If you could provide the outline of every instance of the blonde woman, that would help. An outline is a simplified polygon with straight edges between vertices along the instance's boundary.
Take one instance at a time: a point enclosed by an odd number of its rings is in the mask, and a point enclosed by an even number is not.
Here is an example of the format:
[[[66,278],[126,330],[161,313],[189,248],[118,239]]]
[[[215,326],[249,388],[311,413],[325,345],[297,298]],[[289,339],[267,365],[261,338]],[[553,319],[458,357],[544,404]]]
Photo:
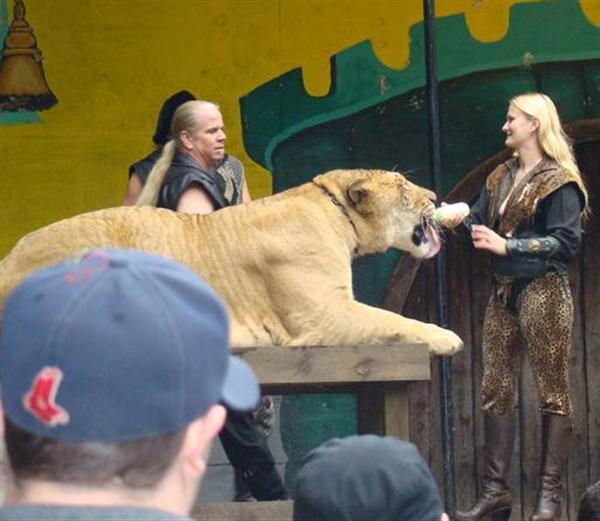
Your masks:
[[[570,417],[572,410],[569,388],[568,361],[573,320],[573,303],[567,276],[567,264],[577,253],[581,245],[582,217],[587,207],[587,192],[552,100],[541,92],[518,95],[510,101],[505,122],[502,129],[506,136],[505,145],[514,151],[514,157],[494,170],[489,176],[478,200],[463,223],[470,232],[474,247],[493,253],[493,291],[486,309],[483,330],[483,362],[482,407],[484,414],[484,453],[482,495],[471,510],[457,512],[456,520],[475,521],[492,514],[494,520],[509,520],[512,501],[507,479],[514,441],[515,386],[521,367],[522,353],[527,352],[534,373],[542,418],[542,462],[537,506],[529,520],[536,521],[559,520],[563,470],[572,429]]]

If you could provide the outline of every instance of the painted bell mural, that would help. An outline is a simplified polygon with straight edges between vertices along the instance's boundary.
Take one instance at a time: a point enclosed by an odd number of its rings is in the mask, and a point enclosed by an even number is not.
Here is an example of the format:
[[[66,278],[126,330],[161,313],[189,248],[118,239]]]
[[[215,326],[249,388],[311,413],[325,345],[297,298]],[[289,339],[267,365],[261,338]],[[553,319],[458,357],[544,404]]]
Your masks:
[[[48,109],[57,103],[57,98],[51,90],[46,80],[42,63],[42,54],[38,47],[32,28],[25,18],[25,6],[23,0],[15,0],[14,7],[14,17],[4,42],[0,60],[0,112],[40,111]]]

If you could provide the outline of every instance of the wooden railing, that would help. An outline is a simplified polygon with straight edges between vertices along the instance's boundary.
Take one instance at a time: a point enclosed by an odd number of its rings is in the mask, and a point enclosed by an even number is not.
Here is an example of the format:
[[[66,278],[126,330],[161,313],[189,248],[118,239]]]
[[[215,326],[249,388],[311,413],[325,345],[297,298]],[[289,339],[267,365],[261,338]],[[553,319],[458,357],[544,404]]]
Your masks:
[[[407,388],[410,382],[430,380],[430,360],[427,346],[423,344],[390,344],[385,345],[286,347],[237,348],[235,353],[250,364],[257,376],[264,394],[279,394],[352,391],[357,393],[358,423],[358,432],[394,436],[404,439],[409,439],[409,405]],[[292,520],[293,501],[275,501],[277,502],[211,503],[198,504],[193,513],[193,518],[202,521],[251,521]]]

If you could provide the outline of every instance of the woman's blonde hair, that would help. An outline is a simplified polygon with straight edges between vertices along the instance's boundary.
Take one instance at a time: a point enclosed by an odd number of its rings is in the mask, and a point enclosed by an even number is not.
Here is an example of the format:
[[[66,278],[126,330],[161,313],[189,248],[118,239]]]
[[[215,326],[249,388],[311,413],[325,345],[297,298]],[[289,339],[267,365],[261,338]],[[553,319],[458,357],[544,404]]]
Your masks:
[[[563,130],[557,110],[554,103],[550,97],[541,93],[533,92],[519,95],[512,98],[510,103],[523,112],[528,119],[534,119],[538,121],[539,125],[537,133],[538,141],[544,153],[555,161],[567,172],[578,177],[581,181],[579,185],[583,192],[586,202],[586,211],[587,207],[588,193],[575,159],[570,139]]]
[[[162,154],[151,170],[145,185],[136,202],[136,206],[150,205],[156,206],[158,199],[159,193],[167,171],[171,164],[177,148],[180,143],[180,136],[181,132],[186,131],[194,135],[200,130],[201,122],[201,114],[209,110],[220,110],[218,105],[211,102],[199,100],[193,100],[180,105],[175,112],[170,127],[170,133],[171,139],[164,145]]]

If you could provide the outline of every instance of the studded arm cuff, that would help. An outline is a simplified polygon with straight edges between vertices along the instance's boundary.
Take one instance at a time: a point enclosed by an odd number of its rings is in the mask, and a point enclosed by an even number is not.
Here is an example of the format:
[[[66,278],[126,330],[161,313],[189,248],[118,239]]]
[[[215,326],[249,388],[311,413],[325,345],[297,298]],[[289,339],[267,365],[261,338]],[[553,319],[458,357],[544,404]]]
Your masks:
[[[560,244],[558,240],[550,235],[545,237],[526,239],[507,239],[506,246],[507,253],[511,256],[524,256],[535,257],[543,259],[548,259],[554,256],[560,249]]]

